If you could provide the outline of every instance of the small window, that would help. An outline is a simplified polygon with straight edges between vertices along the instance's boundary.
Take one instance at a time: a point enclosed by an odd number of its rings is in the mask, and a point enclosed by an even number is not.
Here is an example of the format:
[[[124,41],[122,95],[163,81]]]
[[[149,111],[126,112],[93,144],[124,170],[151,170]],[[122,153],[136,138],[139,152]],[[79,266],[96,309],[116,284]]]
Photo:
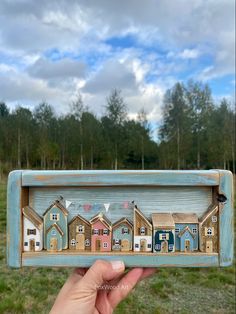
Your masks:
[[[82,225],[80,225],[76,227],[76,232],[80,233],[84,233],[84,226]]]
[[[155,246],[155,250],[158,250],[156,251],[161,250],[161,245],[160,244],[156,244]]]
[[[71,239],[71,246],[75,246],[76,244],[76,240],[75,239]]]
[[[36,229],[27,229],[27,235],[36,235]]]
[[[108,235],[108,229],[103,229],[103,235]]]
[[[36,242],[36,246],[40,247],[38,246],[40,246],[40,242]]]
[[[136,243],[135,246],[135,248],[139,248],[139,244]]]
[[[90,246],[90,241],[91,240],[87,239],[85,241],[85,246],[88,247]]]
[[[194,234],[198,233],[197,232],[197,228],[192,228],[193,235]]]
[[[93,229],[93,234],[98,235],[99,233],[99,229]]]
[[[54,213],[50,214],[50,220],[55,221],[59,221],[59,213]]]
[[[123,229],[123,234],[128,234],[128,229],[129,228],[125,227]]]
[[[147,244],[147,248],[151,248],[151,244]]]
[[[212,233],[212,228],[207,228],[207,235],[210,235],[211,237]]]
[[[106,242],[103,243],[103,248],[108,248],[108,243]]]
[[[55,236],[56,235],[56,231],[57,230],[53,229],[52,228],[51,235]]]
[[[169,244],[169,250],[172,251],[173,251],[174,246],[172,245],[174,244]]]
[[[217,216],[212,216],[212,222],[215,222],[213,223],[217,222]]]
[[[176,228],[175,231],[175,233],[179,233],[180,232],[180,228]]]
[[[115,245],[119,245],[119,239],[115,239]]]
[[[143,235],[141,236],[145,235],[145,227],[140,227],[140,235]]]
[[[28,242],[24,242],[24,246],[28,246]]]
[[[169,240],[169,234],[167,233],[160,233],[159,236],[159,240]]]

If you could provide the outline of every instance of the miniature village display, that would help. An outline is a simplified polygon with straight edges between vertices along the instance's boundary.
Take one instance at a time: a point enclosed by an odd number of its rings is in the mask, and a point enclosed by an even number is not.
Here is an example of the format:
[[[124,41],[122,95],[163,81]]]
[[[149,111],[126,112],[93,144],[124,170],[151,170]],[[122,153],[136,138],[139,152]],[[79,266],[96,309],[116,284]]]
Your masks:
[[[112,251],[117,252],[142,252],[165,253],[181,252],[190,253],[194,251],[199,251],[207,253],[211,253],[218,252],[218,205],[211,205],[208,209],[199,219],[196,214],[182,213],[152,213],[151,222],[135,204],[133,207],[133,223],[124,217],[113,223],[108,219],[104,213],[99,212],[88,221],[79,214],[75,215],[68,224],[67,218],[69,213],[65,206],[58,200],[55,200],[46,210],[41,218],[31,206],[25,206],[22,211],[24,217],[23,224],[24,228],[23,247],[25,252],[41,251],[43,248],[48,251],[52,252],[56,252],[64,250],[70,250],[82,252],[108,252]]]
[[[222,170],[200,171],[85,171],[29,171],[19,170],[11,173],[8,182],[7,235],[7,258],[9,266],[13,267],[30,266],[50,266],[87,267],[93,264],[96,259],[114,260],[118,258],[124,261],[126,267],[186,267],[227,266],[232,263],[233,255],[233,214],[232,173]]]

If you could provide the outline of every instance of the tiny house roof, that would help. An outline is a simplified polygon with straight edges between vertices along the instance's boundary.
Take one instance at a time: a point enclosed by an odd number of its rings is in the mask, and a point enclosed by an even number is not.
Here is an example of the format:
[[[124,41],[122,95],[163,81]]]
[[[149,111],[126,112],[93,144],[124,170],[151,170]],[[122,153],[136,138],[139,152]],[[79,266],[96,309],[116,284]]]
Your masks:
[[[200,224],[204,223],[206,219],[207,219],[212,215],[218,211],[218,206],[217,204],[213,204],[209,206],[207,211],[199,218],[199,222]]]
[[[117,221],[113,224],[113,229],[119,227],[120,224],[125,223],[128,225],[129,225],[130,228],[133,228],[133,224],[125,217],[123,217]]]
[[[72,219],[69,223],[69,225],[75,221],[75,220],[79,219],[83,221],[83,222],[89,226],[90,226],[90,222],[85,219],[85,218],[78,214],[76,216],[72,218]]]
[[[163,228],[161,229],[170,228],[175,228],[175,225],[174,220],[172,216],[172,214],[168,213],[153,213],[152,216],[153,227],[156,228]]]
[[[184,213],[175,213],[172,215],[175,223],[196,223],[194,224],[198,223],[198,218],[196,214]]]
[[[44,217],[50,209],[55,206],[60,209],[61,209],[62,212],[66,215],[68,215],[69,212],[67,210],[60,202],[60,201],[57,200],[53,202],[46,210],[43,215]]]
[[[142,212],[139,208],[135,207],[134,208],[134,215],[136,213],[137,214],[143,219],[147,222],[146,223],[150,226],[151,229],[152,227],[152,225],[148,219]]]
[[[63,237],[64,233],[57,223],[55,223],[51,225],[46,231],[46,233],[47,233],[53,228],[54,226]]]
[[[33,208],[29,206],[25,206],[22,210],[24,216],[32,222],[38,229],[42,229],[43,227],[43,219],[35,212]]]
[[[90,223],[93,224],[98,220],[99,220],[104,224],[105,224],[106,227],[111,230],[112,228],[112,224],[110,220],[102,213],[98,213],[100,214],[97,214],[93,217],[90,219]]]

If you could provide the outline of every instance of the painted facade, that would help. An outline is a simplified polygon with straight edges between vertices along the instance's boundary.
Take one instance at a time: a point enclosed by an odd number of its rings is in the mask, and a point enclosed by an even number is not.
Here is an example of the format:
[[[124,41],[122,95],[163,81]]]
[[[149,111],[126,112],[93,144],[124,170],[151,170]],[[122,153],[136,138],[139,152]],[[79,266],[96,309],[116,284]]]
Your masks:
[[[174,233],[175,227],[174,220],[171,214],[169,213],[154,213],[156,214],[152,214],[153,232],[153,251],[156,252],[163,253],[174,252],[175,250],[175,237]]]
[[[106,252],[111,251],[112,228],[113,227],[111,223],[104,214],[100,213],[99,213],[90,220],[91,228],[91,251]]]
[[[43,248],[43,219],[36,213],[32,207],[28,206],[27,206],[22,209],[23,215],[23,250],[24,252],[28,252],[41,251]]]
[[[49,249],[48,245],[48,241],[46,239],[46,235],[48,238],[48,233],[49,227],[50,229],[52,225],[56,224],[62,232],[62,249],[67,249],[68,245],[68,220],[67,222],[68,216],[68,212],[66,208],[58,201],[55,201],[55,202],[51,204],[51,206],[47,209],[43,215],[44,223],[44,247],[45,249]]]
[[[133,227],[132,223],[126,218],[124,217],[119,220],[113,224],[112,229],[112,250],[117,251],[131,251],[132,249],[133,235]]]
[[[199,220],[199,247],[200,251],[207,253],[214,253],[218,252],[219,248],[218,240],[219,228],[219,206],[217,205],[211,205],[208,209]]]
[[[90,222],[86,220],[86,219],[79,215],[77,215],[70,221],[69,226],[69,249],[73,250],[86,251],[90,251],[91,249],[91,227]]]
[[[134,235],[133,246],[133,250],[136,251],[148,252],[152,251],[152,225],[142,212],[136,207],[134,209],[134,224],[133,229]]]
[[[176,213],[172,215],[175,223],[175,249],[176,251],[187,252],[198,250],[199,227],[198,222],[198,218],[196,214],[195,214]]]
[[[54,223],[48,228],[46,232],[46,236],[45,241],[47,250],[52,252],[61,251],[63,248],[63,236],[64,234],[60,227],[59,227],[57,223]]]

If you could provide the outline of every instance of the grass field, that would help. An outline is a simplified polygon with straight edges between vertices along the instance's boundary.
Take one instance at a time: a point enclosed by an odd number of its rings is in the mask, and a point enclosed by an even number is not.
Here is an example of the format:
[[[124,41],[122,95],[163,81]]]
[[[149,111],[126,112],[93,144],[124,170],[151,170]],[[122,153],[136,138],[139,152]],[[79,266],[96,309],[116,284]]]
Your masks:
[[[133,291],[126,300],[121,303],[114,313],[159,313],[163,314],[168,313],[203,313],[217,313],[221,314],[226,313],[235,313],[235,267],[223,268],[225,269],[211,268],[200,269],[188,268],[184,269],[176,268],[165,268],[161,269],[152,277],[140,283]],[[56,296],[72,269],[54,268],[37,268],[9,269],[6,264],[6,181],[0,184],[0,313],[48,313]]]

